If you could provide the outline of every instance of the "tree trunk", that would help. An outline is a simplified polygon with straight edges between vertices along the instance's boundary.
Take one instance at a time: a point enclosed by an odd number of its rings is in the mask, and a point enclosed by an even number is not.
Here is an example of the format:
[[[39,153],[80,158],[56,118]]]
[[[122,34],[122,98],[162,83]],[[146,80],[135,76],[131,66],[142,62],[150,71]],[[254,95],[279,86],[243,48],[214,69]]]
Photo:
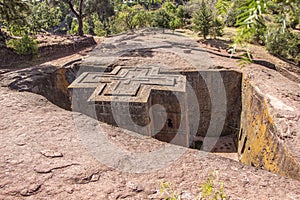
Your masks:
[[[78,34],[79,36],[83,36],[84,35],[83,30],[83,20],[84,16],[82,12],[83,2],[83,0],[80,0],[79,9],[79,11],[77,12],[74,7],[74,6],[71,1],[68,1],[68,4],[71,10],[75,15],[78,21]]]
[[[84,36],[83,27],[83,19],[81,17],[77,17],[78,23],[78,35],[80,36]]]
[[[82,13],[83,5],[83,1],[85,0],[80,0],[79,9],[79,13],[77,19],[78,17],[78,26],[79,24],[78,32],[79,36],[83,36],[84,35],[83,28],[83,11]]]

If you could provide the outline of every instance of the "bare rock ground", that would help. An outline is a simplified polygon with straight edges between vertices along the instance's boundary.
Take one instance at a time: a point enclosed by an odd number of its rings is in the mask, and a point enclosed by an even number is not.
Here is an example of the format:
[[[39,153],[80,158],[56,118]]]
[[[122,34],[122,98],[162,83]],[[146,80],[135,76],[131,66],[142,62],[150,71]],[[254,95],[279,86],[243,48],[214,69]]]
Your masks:
[[[220,181],[224,182],[226,193],[233,199],[299,199],[300,195],[299,189],[300,185],[299,181],[289,179],[247,166],[231,160],[210,154],[203,155],[196,151],[188,149],[180,158],[165,168],[154,172],[137,174],[123,172],[106,166],[94,158],[85,148],[78,138],[78,134],[75,127],[72,113],[64,110],[48,102],[45,98],[38,95],[26,92],[15,92],[5,88],[0,89],[0,102],[2,116],[0,122],[1,132],[0,183],[0,199],[41,199],[45,198],[54,199],[162,199],[158,191],[161,181],[171,181],[175,184],[175,188],[179,193],[185,191],[191,199],[199,193],[199,183],[204,181],[208,173],[218,169],[220,176]],[[148,151],[150,145],[160,149],[163,144],[151,138],[139,138],[131,137],[122,130],[102,124],[108,137],[126,139],[128,143],[123,143],[127,148],[142,151]]]
[[[220,182],[224,182],[225,192],[231,199],[300,199],[300,181],[290,179],[248,166],[229,159],[210,154],[204,154],[196,150],[186,149],[180,157],[164,168],[146,173],[135,173],[125,172],[104,164],[94,157],[84,144],[78,131],[80,125],[76,124],[76,116],[80,115],[60,108],[50,102],[42,96],[27,92],[18,92],[10,90],[3,86],[0,90],[0,105],[1,109],[0,130],[1,153],[0,160],[0,199],[164,199],[159,191],[161,182],[166,181],[173,181],[176,192],[182,193],[185,199],[194,199],[199,193],[199,185],[206,180],[207,175],[215,170],[219,171]],[[166,144],[147,137],[136,137],[127,131],[100,123],[100,127],[104,130],[105,135],[110,142],[129,152],[151,152],[163,148]],[[259,67],[246,69],[248,76],[266,91],[270,92],[271,88],[267,86],[267,82],[277,88],[277,95],[285,102],[289,102],[289,98],[298,98],[297,83],[286,81],[287,77],[281,77],[272,70]],[[218,58],[215,62],[215,67],[222,66],[236,68],[234,63],[226,58]],[[297,148],[298,136],[288,140]],[[296,130],[298,125],[296,121],[290,124]],[[287,83],[285,90],[281,90],[283,81]],[[262,73],[270,74],[266,80]],[[280,96],[286,91],[289,96]],[[156,162],[163,162],[158,159]],[[212,54],[212,58],[217,56]]]

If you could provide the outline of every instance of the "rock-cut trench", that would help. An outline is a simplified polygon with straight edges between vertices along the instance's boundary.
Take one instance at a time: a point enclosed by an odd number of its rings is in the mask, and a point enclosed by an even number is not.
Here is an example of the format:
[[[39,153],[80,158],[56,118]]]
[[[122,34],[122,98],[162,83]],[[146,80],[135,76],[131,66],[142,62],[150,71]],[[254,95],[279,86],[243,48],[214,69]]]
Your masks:
[[[173,141],[174,135],[174,128],[176,132],[181,121],[177,119],[185,115],[186,119],[186,128],[188,128],[188,133],[193,133],[188,140],[188,147],[226,155],[233,154],[236,159],[245,164],[297,179],[300,179],[298,162],[294,157],[282,144],[276,134],[276,125],[269,114],[267,103],[263,95],[253,87],[249,81],[239,72],[232,70],[223,70],[216,70],[190,71],[188,70],[176,71],[176,73],[186,78],[187,87],[184,101],[187,107],[187,112],[183,114],[179,112],[168,114],[162,129],[153,136],[156,139],[167,142]],[[44,96],[50,101],[60,107],[67,110],[74,110],[74,96],[68,87],[83,71],[79,67],[79,65],[73,64],[59,69],[52,67],[36,68],[20,71],[18,75],[13,74],[14,81],[8,84],[9,88],[21,91],[30,91]],[[169,105],[175,107],[181,103],[171,96],[175,94],[166,91],[151,92],[151,100],[152,104],[160,104],[168,110]],[[149,122],[141,122],[140,118],[133,118],[134,122],[139,125],[147,125]],[[115,64],[106,68],[104,73],[111,71],[116,66]],[[104,119],[103,121],[113,125],[117,125],[114,120],[108,120]],[[89,97],[94,89],[85,93]],[[174,74],[174,72],[169,71],[165,71],[166,74]],[[100,105],[109,109],[110,103],[106,105]],[[134,116],[134,110],[129,114]],[[171,105],[169,99],[173,99]],[[84,110],[78,110],[84,113]]]
[[[200,113],[198,118],[194,117],[195,113],[193,111],[196,102],[190,102],[189,93],[187,89],[187,102],[189,113],[187,113],[189,129],[195,133],[189,140],[189,147],[192,148],[211,151],[215,153],[228,154],[234,154],[236,159],[245,164],[297,179],[300,179],[299,174],[299,166],[297,162],[294,158],[282,144],[276,135],[276,130],[275,125],[269,113],[266,101],[262,95],[243,77],[242,73],[231,70],[208,70],[199,72],[187,71],[183,71],[178,74],[186,77],[186,80],[196,97]],[[78,76],[78,70],[79,68],[77,64],[70,66],[58,69],[52,67],[38,70],[31,69],[31,78],[22,79],[22,75],[15,81],[7,85],[13,89],[17,89],[20,91],[30,91],[44,96],[50,101],[60,107],[67,110],[72,110],[72,98],[71,91],[67,88]],[[172,141],[173,134],[168,132],[168,128],[173,130],[178,122],[170,114],[165,122],[164,128],[152,137],[162,141],[168,142]],[[223,93],[210,85],[218,86],[215,77],[221,77],[220,82],[223,86]],[[163,103],[164,101],[160,93],[154,93],[151,98],[156,99],[161,99],[155,103]],[[217,136],[211,126],[222,131]],[[225,111],[219,106],[225,106]],[[29,73],[23,70],[23,74]],[[179,103],[174,100],[173,104]],[[138,119],[134,122],[140,123]],[[222,119],[223,123],[218,122]],[[107,122],[113,125],[115,123]]]

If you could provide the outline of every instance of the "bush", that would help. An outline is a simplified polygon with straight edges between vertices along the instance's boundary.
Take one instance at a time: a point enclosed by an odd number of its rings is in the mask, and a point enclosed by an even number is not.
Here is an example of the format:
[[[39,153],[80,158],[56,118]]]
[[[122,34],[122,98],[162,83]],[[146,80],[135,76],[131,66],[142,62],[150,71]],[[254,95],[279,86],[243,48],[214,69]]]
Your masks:
[[[170,28],[169,23],[171,19],[171,17],[166,10],[167,9],[162,8],[160,9],[159,10],[155,12],[154,18],[152,24],[153,27],[166,28]]]
[[[180,194],[176,193],[174,187],[174,183],[170,182],[162,182],[160,186],[160,192],[164,197],[165,200],[180,200],[181,198]]]
[[[78,20],[75,18],[72,19],[71,28],[68,32],[70,34],[77,34],[78,32],[79,25],[78,24]]]
[[[212,21],[212,26],[210,30],[210,35],[214,37],[215,39],[218,36],[223,36],[223,32],[224,26],[221,20],[217,18]]]
[[[68,31],[71,30],[72,26],[73,18],[69,13],[67,16],[66,14],[65,20]]]
[[[93,34],[93,26],[95,25],[91,24],[87,23],[89,22],[84,21],[83,24],[83,30],[84,34]]]
[[[219,171],[214,171],[213,173],[209,173],[205,182],[201,183],[200,185],[200,189],[201,193],[199,199],[208,200],[208,199],[213,200],[227,200],[230,198],[225,194],[224,189],[224,183],[219,181],[218,172]]]
[[[106,35],[106,31],[103,24],[99,21],[101,20],[95,20],[94,23],[94,32],[96,35],[102,37],[100,36],[104,36]]]
[[[219,181],[218,172],[219,171],[214,171],[213,173],[209,173],[205,181],[206,182],[201,183],[200,186],[199,191],[200,191],[199,195],[197,195],[196,199],[199,200],[229,200],[229,197],[225,194],[224,187],[224,183]],[[170,182],[162,182],[160,186],[160,193],[163,197],[166,200],[180,200],[182,196],[180,193],[175,190],[174,183]]]
[[[121,10],[118,12],[116,17],[114,21],[115,23],[115,30],[119,29],[118,32],[126,31],[129,30],[133,30],[137,28],[140,28],[149,26],[150,22],[150,18],[151,18],[148,12],[145,11],[144,8],[138,5],[136,5],[132,7],[126,5],[122,5]],[[112,32],[114,32],[113,29]]]
[[[175,28],[180,28],[184,26],[184,20],[186,16],[185,9],[184,11],[183,6],[179,6],[177,9],[176,7],[173,3],[169,2],[165,2],[160,9],[158,9],[155,13],[154,18],[152,24],[152,26],[162,28],[169,28],[173,30],[177,29]]]
[[[7,46],[11,48],[17,53],[21,55],[33,55],[37,54],[38,50],[38,48],[37,41],[36,41],[27,35],[25,35],[20,39],[12,39],[6,42]]]
[[[278,55],[290,60],[297,62],[296,63],[300,61],[300,34],[295,33],[291,32],[288,30],[283,30],[277,27],[273,27],[269,29],[268,30],[266,34],[266,42],[265,40],[267,50],[272,54],[274,55]]]

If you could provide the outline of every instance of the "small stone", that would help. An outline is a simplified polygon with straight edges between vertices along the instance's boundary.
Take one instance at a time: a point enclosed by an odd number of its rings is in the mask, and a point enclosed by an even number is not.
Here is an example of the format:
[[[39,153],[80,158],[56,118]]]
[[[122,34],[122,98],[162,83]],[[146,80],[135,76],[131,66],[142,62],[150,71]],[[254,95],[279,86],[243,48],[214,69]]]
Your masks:
[[[145,190],[145,193],[148,195],[152,195],[157,193],[158,191],[154,189],[147,189],[149,190]]]
[[[135,190],[133,190],[133,191],[138,193],[144,191],[144,187],[142,185],[138,184]]]
[[[34,169],[35,172],[44,174],[45,173],[50,173],[51,172],[51,168],[50,170],[47,166],[39,165],[37,166],[35,166]]]
[[[63,154],[59,152],[57,152],[50,150],[44,150],[40,152],[40,153],[46,157],[53,158],[59,157],[63,157]]]
[[[189,192],[184,191],[181,193],[181,197],[182,199],[191,200],[193,199],[191,193]]]
[[[95,182],[99,180],[100,176],[99,174],[93,174],[90,180],[90,182]]]
[[[72,194],[74,191],[74,189],[72,188],[68,188],[64,190],[69,194]]]
[[[24,189],[19,193],[23,196],[29,196],[29,193],[27,189]]]
[[[249,186],[250,182],[246,180],[247,181],[243,181],[243,187],[245,187]]]
[[[31,185],[28,189],[26,188],[21,191],[20,192],[21,195],[24,196],[30,196],[37,192],[41,187],[41,185],[39,184],[34,184],[36,185]]]
[[[138,193],[144,191],[144,187],[142,185],[133,183],[132,182],[128,182],[127,184],[127,188],[128,186],[133,191]]]

